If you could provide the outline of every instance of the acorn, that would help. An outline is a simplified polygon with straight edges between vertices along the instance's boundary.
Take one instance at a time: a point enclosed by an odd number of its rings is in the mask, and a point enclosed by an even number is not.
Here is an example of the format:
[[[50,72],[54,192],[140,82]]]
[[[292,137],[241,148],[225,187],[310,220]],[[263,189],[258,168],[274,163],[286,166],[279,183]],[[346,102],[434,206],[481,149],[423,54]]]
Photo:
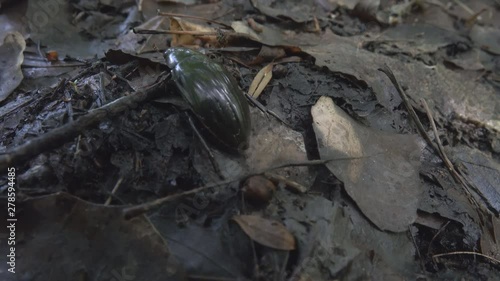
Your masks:
[[[268,179],[262,176],[252,176],[245,180],[242,186],[242,190],[245,201],[250,202],[254,204],[261,204],[263,205],[269,203],[273,196],[276,190],[276,185]]]

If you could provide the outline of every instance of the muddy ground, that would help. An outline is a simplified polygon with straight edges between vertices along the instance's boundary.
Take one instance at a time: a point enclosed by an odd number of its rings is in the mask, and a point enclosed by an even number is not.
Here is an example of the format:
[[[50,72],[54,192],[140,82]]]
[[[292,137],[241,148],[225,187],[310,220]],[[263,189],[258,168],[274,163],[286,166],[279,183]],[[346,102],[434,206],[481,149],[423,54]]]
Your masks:
[[[2,280],[500,280],[500,42],[500,4],[496,1],[303,1],[61,1],[0,1],[0,163],[1,219],[9,226],[0,232],[2,259],[0,274]],[[162,54],[165,49],[186,46],[224,66],[242,90],[247,96],[251,122],[248,148],[233,152],[214,138],[199,112],[182,94]],[[201,77],[189,77],[193,82],[215,76],[210,72]],[[205,89],[192,94],[204,95]]]

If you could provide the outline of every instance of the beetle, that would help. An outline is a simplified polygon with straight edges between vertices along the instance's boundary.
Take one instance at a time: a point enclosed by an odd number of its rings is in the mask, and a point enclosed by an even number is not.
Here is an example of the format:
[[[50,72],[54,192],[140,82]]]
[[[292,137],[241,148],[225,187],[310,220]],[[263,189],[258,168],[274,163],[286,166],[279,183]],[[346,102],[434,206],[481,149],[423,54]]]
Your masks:
[[[241,152],[248,148],[251,125],[249,106],[243,93],[234,78],[224,67],[198,52],[187,48],[170,48],[165,51],[164,56],[167,65],[171,70],[172,77],[179,91],[193,113],[212,138],[230,152]]]

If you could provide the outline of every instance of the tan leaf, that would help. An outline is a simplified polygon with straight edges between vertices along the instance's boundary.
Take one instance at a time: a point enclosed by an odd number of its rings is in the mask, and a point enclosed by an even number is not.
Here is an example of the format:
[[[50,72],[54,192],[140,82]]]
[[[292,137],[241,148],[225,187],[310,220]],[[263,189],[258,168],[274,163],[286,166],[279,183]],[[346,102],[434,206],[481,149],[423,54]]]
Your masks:
[[[198,32],[201,34],[206,34],[215,33],[215,29],[188,21],[184,19],[176,17],[170,17],[170,31],[186,31],[186,34],[174,34],[172,37],[172,46],[183,46],[198,45],[195,39],[199,39],[202,42],[209,42],[216,43],[217,41],[215,35],[203,35],[197,36],[187,33],[190,32]]]
[[[272,77],[273,64],[271,63],[262,68],[257,74],[250,86],[248,94],[254,98],[257,99],[263,91],[270,81]]]
[[[233,219],[251,239],[258,243],[271,248],[282,250],[295,250],[295,238],[286,228],[282,223],[252,215],[239,215],[233,217]]]

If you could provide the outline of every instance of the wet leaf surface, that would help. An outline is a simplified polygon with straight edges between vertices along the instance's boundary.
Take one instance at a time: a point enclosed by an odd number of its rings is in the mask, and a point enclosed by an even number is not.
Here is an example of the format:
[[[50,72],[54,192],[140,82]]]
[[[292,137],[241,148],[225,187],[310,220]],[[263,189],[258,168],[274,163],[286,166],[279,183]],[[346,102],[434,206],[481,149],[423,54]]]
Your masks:
[[[84,7],[79,11],[88,17],[84,20],[80,21],[74,19],[72,13],[72,5],[68,2],[58,2],[28,1],[28,6],[23,18],[27,20],[28,26],[32,34],[31,39],[35,42],[42,42],[52,49],[57,49],[62,57],[68,55],[73,57],[90,58],[96,55],[101,58],[107,49],[111,47],[112,42],[114,41],[113,37],[119,34],[118,30],[112,30],[118,28],[117,24],[124,19],[120,16],[115,20],[114,18],[98,12],[94,12]],[[100,37],[103,40],[90,40],[96,36]],[[72,20],[76,20],[76,24],[72,24]],[[85,33],[91,35],[90,37],[85,35]]]
[[[182,223],[185,217],[192,215],[198,210],[190,204],[182,203],[173,208],[164,208],[161,215],[156,215],[151,217],[151,221],[157,226],[159,231],[168,243],[170,251],[177,257],[179,262],[190,276],[194,276],[217,279],[232,278],[236,278],[244,275],[250,266],[244,259],[236,258],[234,254],[235,249],[230,246],[230,240],[235,238],[227,235],[222,222],[214,222],[213,227],[208,228],[196,223],[191,223],[183,228]],[[246,247],[250,247],[249,242]]]
[[[431,109],[438,114],[438,118],[450,118],[453,113],[459,118],[482,124],[496,130],[500,130],[499,124],[500,114],[498,110],[498,99],[494,98],[499,94],[489,85],[464,78],[460,73],[453,72],[440,65],[428,67],[419,62],[411,63],[405,63],[389,57],[382,57],[364,50],[358,50],[356,46],[360,39],[339,37],[332,35],[335,39],[336,43],[329,46],[307,47],[305,51],[316,57],[316,65],[325,66],[332,70],[339,71],[358,80],[368,82],[377,96],[377,98],[382,105],[387,106],[384,101],[390,99],[388,87],[393,85],[386,84],[374,66],[388,64],[394,72],[397,77],[413,77],[402,82],[407,89],[407,94],[416,101],[420,98],[424,98],[430,101]],[[455,83],[451,81],[462,81],[462,83]],[[352,55],[346,56],[346,52]],[[440,95],[434,95],[437,91]],[[469,95],[472,91],[475,95]]]
[[[499,280],[498,165],[500,149],[499,102],[500,75],[498,46],[499,12],[497,3],[491,0],[431,1],[210,1],[28,1],[0,1],[0,38],[17,31],[24,50],[0,55],[0,61],[15,61],[15,69],[22,72],[0,104],[0,167],[16,167],[18,215],[16,260],[20,275],[1,275],[1,280],[19,280],[34,277],[38,267],[44,280],[118,280],[170,278],[173,269],[185,268],[189,280]],[[226,181],[221,182],[207,152],[187,121],[191,110],[176,92],[174,80],[158,84],[170,72],[161,53],[175,43],[190,45],[227,68],[245,93],[260,70],[273,63],[272,79],[261,83],[257,107],[251,104],[252,130],[249,148],[241,155],[233,155],[217,148],[214,141],[206,140]],[[377,70],[386,64],[393,71],[433,143],[439,137],[453,168],[428,144],[416,140],[416,126],[393,83]],[[294,237],[295,249],[287,252],[255,243],[231,218],[237,215],[258,220],[250,234],[279,245],[284,230]],[[171,198],[148,210],[148,220],[141,216],[125,222],[119,214],[123,208],[147,205],[161,198]],[[32,157],[6,165],[12,151],[37,144],[40,139],[48,141],[50,149],[23,151]],[[328,157],[338,158],[325,165],[317,162],[271,170],[275,166]],[[335,117],[315,112],[327,97],[336,108]],[[420,100],[426,99],[437,126],[435,135]],[[248,175],[268,177],[251,186],[243,184]],[[7,196],[8,178],[0,174],[0,195]],[[317,121],[334,131],[327,134],[318,130]],[[452,170],[462,174],[466,185],[450,174]],[[344,127],[332,129],[338,120],[344,120]],[[257,201],[247,193],[249,189],[259,194]],[[0,248],[5,255],[5,241],[0,235]],[[270,221],[281,223],[284,228],[274,229]],[[62,129],[56,140],[47,136]],[[358,159],[341,160],[347,156],[364,156]],[[20,72],[5,70],[11,78]],[[1,78],[2,87],[10,82]]]
[[[256,216],[248,215],[239,215],[232,218],[252,240],[268,247],[280,250],[295,250],[295,239],[291,233],[287,230],[285,226],[278,222]]]
[[[313,3],[311,3],[315,1],[285,1],[278,4],[272,5],[266,1],[256,0],[251,0],[253,6],[262,13],[273,18],[280,18],[282,17],[289,18],[296,22],[300,23],[311,20],[314,14],[323,12],[323,10],[319,9],[315,11]]]
[[[53,195],[28,200],[18,205],[18,223],[16,229],[17,238],[19,243],[16,247],[17,259],[25,262],[17,262],[15,278],[11,279],[13,275],[6,270],[7,265],[3,264],[0,273],[3,280],[23,280],[27,279],[58,280],[88,278],[92,280],[119,278],[134,278],[138,276],[152,280],[184,280],[182,274],[183,269],[169,252],[167,244],[145,217],[138,217],[129,221],[124,220],[120,207],[110,207],[89,203],[65,193],[58,193]],[[7,212],[6,205],[2,207],[2,218],[5,222]],[[7,252],[7,243],[2,243],[2,251]],[[7,235],[8,229],[4,228],[1,235]],[[27,257],[37,257],[31,260]]]
[[[24,59],[23,52],[26,46],[24,39],[20,33],[15,32],[7,34],[3,39],[3,41],[0,47],[0,57],[5,58],[0,61],[0,102],[7,98],[17,87],[21,83],[23,76],[21,69],[21,65]]]
[[[488,52],[492,53],[496,55],[500,55],[500,44],[499,40],[500,36],[500,32],[498,29],[486,27],[474,26],[471,31],[470,36],[474,42],[477,47]]]
[[[462,146],[455,146],[449,153],[450,157],[457,163],[460,163],[459,169],[463,170],[469,180],[473,182],[481,196],[487,205],[494,209],[496,213],[500,213],[500,166],[489,157],[480,151],[468,149]]]
[[[422,192],[418,178],[418,172],[420,164],[420,150],[417,144],[417,138],[413,135],[396,135],[375,131],[358,124],[340,109],[334,105],[331,99],[322,96],[312,108],[313,124],[315,130],[319,151],[322,159],[358,158],[359,159],[347,159],[326,164],[333,174],[343,181],[347,192],[354,200],[366,216],[376,225],[383,230],[388,230],[396,232],[406,231],[409,225],[414,222],[419,198]]]

